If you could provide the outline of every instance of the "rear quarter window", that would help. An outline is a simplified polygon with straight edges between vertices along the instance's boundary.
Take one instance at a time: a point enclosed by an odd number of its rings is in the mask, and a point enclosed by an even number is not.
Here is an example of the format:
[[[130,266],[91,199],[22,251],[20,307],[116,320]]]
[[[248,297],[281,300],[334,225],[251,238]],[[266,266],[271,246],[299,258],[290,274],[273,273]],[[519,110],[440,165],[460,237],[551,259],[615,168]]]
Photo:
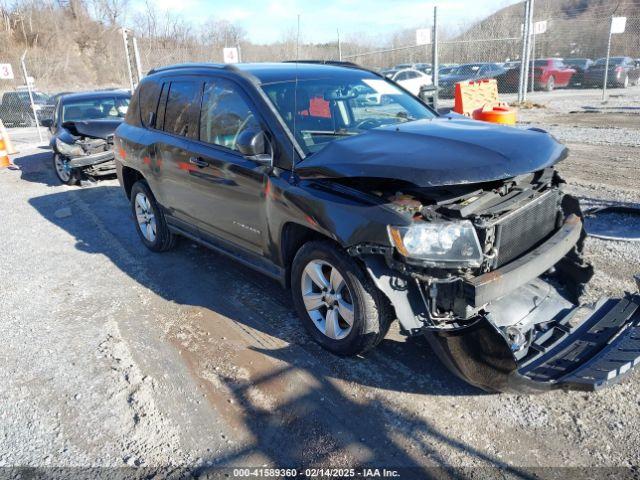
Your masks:
[[[125,123],[134,126],[140,126],[140,120],[139,103],[138,98],[140,89],[138,88],[134,93],[131,98],[127,112],[125,116]],[[57,104],[60,105],[60,102]]]
[[[147,128],[156,128],[157,110],[161,90],[161,84],[154,81],[149,81],[141,84],[138,92],[140,112],[140,118],[143,126]]]

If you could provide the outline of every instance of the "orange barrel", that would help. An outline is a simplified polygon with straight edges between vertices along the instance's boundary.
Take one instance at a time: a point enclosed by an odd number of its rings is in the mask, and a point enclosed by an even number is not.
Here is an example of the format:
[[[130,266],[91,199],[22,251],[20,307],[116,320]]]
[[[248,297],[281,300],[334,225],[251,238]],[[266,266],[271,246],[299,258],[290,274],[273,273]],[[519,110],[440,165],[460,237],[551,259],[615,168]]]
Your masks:
[[[493,105],[486,105],[482,108],[478,109],[473,112],[473,118],[477,120],[500,124],[515,125],[516,123],[516,111],[512,109],[507,105],[503,103]]]

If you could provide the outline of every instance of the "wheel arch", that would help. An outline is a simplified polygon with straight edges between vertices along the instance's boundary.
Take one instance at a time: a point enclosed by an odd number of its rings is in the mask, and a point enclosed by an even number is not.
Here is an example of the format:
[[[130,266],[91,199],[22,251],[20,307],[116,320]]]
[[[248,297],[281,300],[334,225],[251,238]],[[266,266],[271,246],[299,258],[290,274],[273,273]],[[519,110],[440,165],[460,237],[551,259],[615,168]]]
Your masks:
[[[131,194],[131,190],[133,186],[137,181],[141,180],[145,180],[144,176],[137,170],[133,168],[124,165],[122,166],[121,175],[122,185],[125,191],[127,198],[130,199]]]
[[[342,246],[333,238],[309,227],[295,222],[286,222],[282,228],[280,238],[280,253],[283,265],[285,269],[285,286],[287,289],[291,287],[291,269],[293,261],[297,253],[303,245],[311,241],[317,241],[322,240],[334,243],[336,247],[342,249]]]

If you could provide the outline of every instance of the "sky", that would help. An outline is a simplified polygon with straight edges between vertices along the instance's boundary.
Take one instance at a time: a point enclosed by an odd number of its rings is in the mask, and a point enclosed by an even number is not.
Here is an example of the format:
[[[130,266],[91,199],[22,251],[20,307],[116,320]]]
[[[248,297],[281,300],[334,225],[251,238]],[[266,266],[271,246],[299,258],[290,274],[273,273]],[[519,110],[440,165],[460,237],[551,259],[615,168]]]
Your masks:
[[[350,35],[363,34],[370,36],[384,35],[399,29],[427,26],[431,24],[435,2],[416,0],[222,0],[155,0],[155,4],[161,9],[180,14],[185,20],[197,24],[211,17],[227,20],[241,26],[246,30],[249,40],[256,43],[270,43],[280,40],[285,32],[295,31],[299,13],[301,25],[301,37],[306,41],[317,43],[336,41],[338,28],[343,39],[348,39]],[[441,25],[457,26],[478,20],[493,12],[519,0],[445,0],[437,2]],[[130,5],[134,10],[144,8],[144,0],[132,0]]]

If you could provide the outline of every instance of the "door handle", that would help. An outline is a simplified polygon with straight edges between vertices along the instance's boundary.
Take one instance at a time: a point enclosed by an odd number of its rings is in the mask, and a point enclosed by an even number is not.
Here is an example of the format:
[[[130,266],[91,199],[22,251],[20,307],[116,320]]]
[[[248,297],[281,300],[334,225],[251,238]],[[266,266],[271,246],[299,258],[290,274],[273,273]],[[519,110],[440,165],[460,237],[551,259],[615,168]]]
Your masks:
[[[204,167],[208,166],[208,162],[205,161],[198,157],[190,157],[189,159],[189,163],[194,165],[200,168],[204,168]]]

